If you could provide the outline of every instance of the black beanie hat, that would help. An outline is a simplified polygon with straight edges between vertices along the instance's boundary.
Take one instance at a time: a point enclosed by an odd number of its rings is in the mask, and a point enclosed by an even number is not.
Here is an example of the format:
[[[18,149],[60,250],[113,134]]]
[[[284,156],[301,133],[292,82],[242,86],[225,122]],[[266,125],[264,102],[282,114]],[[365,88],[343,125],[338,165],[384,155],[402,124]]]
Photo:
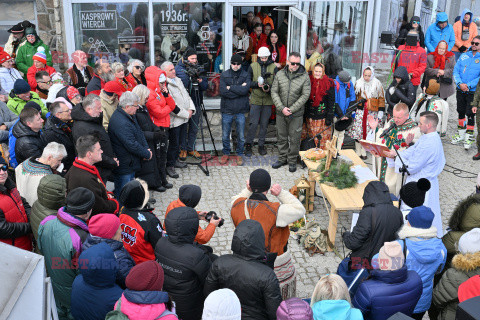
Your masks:
[[[120,203],[122,203],[125,208],[134,209],[141,209],[144,202],[145,202],[146,192],[144,188],[139,180],[132,180],[127,183],[122,189],[119,198]]]
[[[231,63],[237,63],[241,64],[243,61],[242,56],[238,54],[234,54],[231,58]]]
[[[88,213],[93,207],[95,203],[95,197],[92,191],[83,187],[77,187],[68,193],[66,198],[66,202],[65,211],[68,213],[75,215],[83,215]]]
[[[269,190],[271,186],[271,177],[269,173],[265,170],[263,169],[256,169],[251,173],[249,181],[250,189],[255,193],[261,193]]]
[[[24,108],[33,108],[39,111],[40,112],[42,111],[40,105],[34,101],[28,101],[24,106]]]
[[[188,47],[185,52],[183,56],[185,59],[189,59],[187,58],[192,55],[197,55],[197,53],[193,48],[189,47]]]
[[[425,198],[426,193],[431,187],[430,181],[424,178],[422,178],[415,182],[410,182],[406,184],[401,188],[400,193],[400,197],[405,204],[412,208],[418,207],[424,204]]]

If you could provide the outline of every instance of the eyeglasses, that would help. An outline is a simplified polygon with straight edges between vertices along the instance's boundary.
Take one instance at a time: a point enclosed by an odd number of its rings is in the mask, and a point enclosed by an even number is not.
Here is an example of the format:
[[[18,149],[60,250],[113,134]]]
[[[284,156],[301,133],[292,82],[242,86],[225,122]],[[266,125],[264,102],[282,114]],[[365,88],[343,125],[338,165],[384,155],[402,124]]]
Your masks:
[[[480,42],[473,42],[472,40],[471,45],[475,45],[476,46],[480,45]]]
[[[233,62],[230,64],[234,66],[241,65],[241,63]]]
[[[67,113],[71,112],[71,109],[68,109],[63,111],[57,112],[60,113]]]
[[[5,165],[1,165],[0,167],[0,171],[5,171],[5,173],[8,169],[8,166],[4,164]]]
[[[290,65],[295,66],[302,64],[299,62],[290,62]]]

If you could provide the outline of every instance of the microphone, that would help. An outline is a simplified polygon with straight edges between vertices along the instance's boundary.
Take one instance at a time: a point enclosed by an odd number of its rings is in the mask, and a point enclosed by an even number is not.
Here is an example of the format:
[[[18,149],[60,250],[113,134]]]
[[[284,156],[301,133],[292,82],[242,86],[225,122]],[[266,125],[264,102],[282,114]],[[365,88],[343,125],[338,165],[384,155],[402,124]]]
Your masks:
[[[386,135],[392,130],[398,126],[394,123],[380,135],[380,138],[382,138]]]
[[[361,99],[355,103],[349,106],[345,112],[344,116],[350,116],[351,113],[357,109],[357,106],[367,101],[365,100],[367,99],[363,99],[363,98]]]

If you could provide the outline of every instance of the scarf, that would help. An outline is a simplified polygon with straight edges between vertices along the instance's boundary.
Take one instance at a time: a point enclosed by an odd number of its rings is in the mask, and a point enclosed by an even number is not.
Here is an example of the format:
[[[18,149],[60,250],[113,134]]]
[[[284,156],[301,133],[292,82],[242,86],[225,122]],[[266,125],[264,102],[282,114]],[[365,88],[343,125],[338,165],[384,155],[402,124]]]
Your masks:
[[[102,179],[97,168],[93,165],[90,165],[85,162],[82,161],[77,158],[74,161],[73,166],[86,171],[96,176],[99,182],[100,183],[106,188],[105,184]]]
[[[449,62],[449,58],[454,55],[454,53],[450,51],[446,51],[444,55],[442,55],[438,54],[438,52],[439,44],[443,42],[443,43],[447,44],[447,48],[448,50],[448,45],[446,41],[442,40],[443,41],[440,41],[436,48],[434,52],[429,53],[429,55],[433,55],[434,57],[435,62],[433,68],[434,69],[439,69],[444,70],[446,62]]]
[[[331,78],[330,79],[327,75],[323,75],[322,78],[318,79],[314,78],[313,75],[310,75],[311,86],[311,90],[310,99],[313,103],[313,106],[318,106],[325,96],[330,88],[333,86],[333,82]]]
[[[355,92],[356,96],[361,95],[362,98],[367,99],[374,98],[378,98],[383,95],[383,87],[381,83],[375,76],[373,67],[367,66],[362,73],[362,77],[357,80],[355,84]],[[364,74],[366,69],[370,70],[372,74],[370,79],[367,83],[364,78]]]

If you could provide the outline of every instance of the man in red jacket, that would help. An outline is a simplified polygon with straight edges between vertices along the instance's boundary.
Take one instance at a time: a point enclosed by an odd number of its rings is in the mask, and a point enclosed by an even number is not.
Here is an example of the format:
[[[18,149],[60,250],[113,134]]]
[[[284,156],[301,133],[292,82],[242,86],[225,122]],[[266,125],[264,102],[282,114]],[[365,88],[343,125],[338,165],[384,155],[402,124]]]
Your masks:
[[[415,46],[409,46],[408,42],[398,47],[398,53],[395,57],[393,63],[393,73],[397,67],[402,66],[406,67],[413,85],[416,90],[420,84],[422,74],[425,72],[426,68],[427,57],[425,49],[421,47],[419,42],[417,41]]]

